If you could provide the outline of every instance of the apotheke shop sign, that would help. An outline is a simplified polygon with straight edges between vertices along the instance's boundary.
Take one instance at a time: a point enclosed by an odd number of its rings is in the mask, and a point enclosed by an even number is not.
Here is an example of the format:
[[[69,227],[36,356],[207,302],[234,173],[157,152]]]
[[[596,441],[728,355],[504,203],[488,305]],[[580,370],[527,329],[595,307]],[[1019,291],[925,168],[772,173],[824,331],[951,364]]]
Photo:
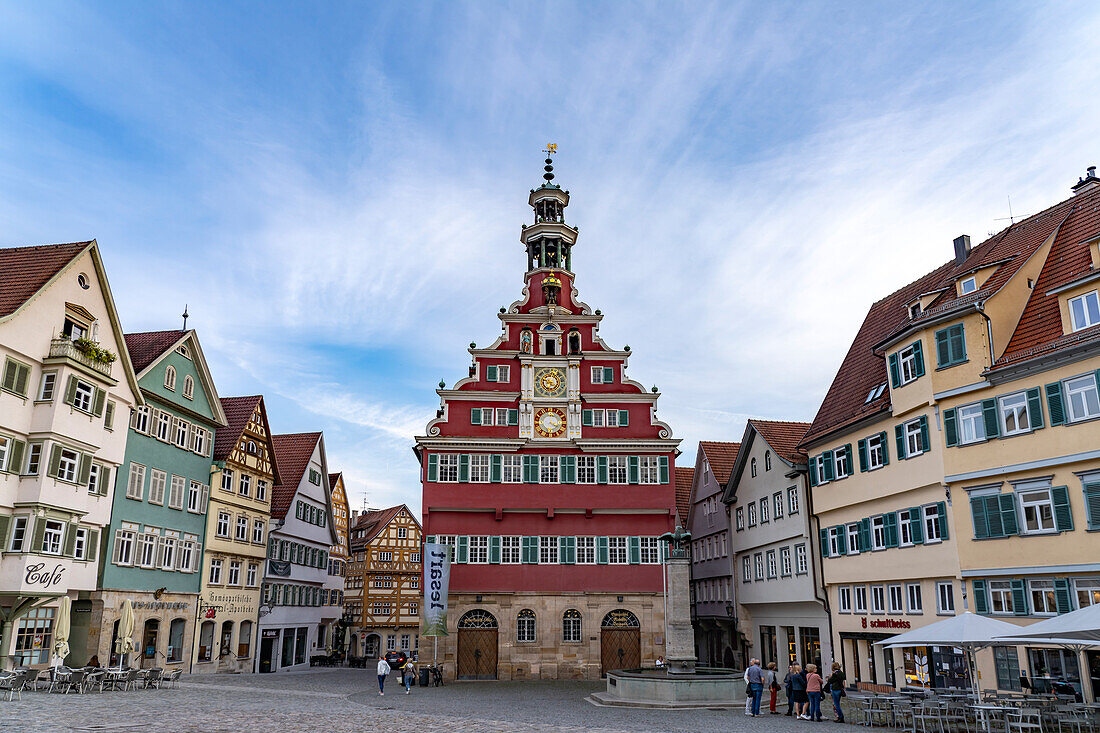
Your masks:
[[[910,629],[911,625],[910,621],[887,618],[875,618],[869,619],[866,617],[861,617],[862,628],[887,629]]]

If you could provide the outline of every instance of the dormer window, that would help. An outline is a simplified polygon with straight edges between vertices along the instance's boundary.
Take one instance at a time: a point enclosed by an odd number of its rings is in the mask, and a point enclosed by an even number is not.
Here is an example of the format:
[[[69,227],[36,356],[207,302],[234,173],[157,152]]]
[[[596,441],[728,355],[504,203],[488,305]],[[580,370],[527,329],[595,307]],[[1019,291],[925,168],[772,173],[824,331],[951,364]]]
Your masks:
[[[960,294],[963,295],[973,292],[977,289],[976,280],[975,276],[971,276],[961,281],[960,286]]]
[[[65,320],[63,330],[64,335],[71,340],[74,340],[87,338],[88,332],[87,326],[75,320],[70,317],[66,317]]]
[[[915,319],[921,315],[921,306],[919,302],[909,305],[909,316],[911,319]]]
[[[1069,307],[1072,330],[1076,331],[1084,329],[1100,323],[1100,299],[1097,291],[1092,291],[1081,296],[1069,300]]]
[[[169,365],[165,371],[164,385],[166,389],[173,391],[175,390],[176,376],[176,372],[173,366]]]

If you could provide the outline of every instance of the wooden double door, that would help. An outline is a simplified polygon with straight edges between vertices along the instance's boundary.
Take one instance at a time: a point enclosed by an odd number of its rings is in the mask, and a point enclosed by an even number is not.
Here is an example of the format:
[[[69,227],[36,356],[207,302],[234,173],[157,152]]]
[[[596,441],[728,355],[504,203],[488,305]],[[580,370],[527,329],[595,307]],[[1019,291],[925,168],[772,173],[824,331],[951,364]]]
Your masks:
[[[461,680],[492,680],[497,678],[498,644],[498,630],[494,628],[459,628],[458,633],[457,678]]]
[[[640,628],[601,628],[601,674],[606,675],[608,671],[623,669],[636,669],[641,666],[640,645]]]

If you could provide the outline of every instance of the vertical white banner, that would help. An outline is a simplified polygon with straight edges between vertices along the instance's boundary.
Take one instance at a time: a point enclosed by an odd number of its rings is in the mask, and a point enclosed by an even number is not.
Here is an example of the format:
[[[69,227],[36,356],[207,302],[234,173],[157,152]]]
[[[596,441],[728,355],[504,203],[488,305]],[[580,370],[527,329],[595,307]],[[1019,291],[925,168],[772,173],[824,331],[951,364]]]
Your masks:
[[[423,561],[424,575],[424,592],[421,637],[447,636],[447,610],[450,564],[450,550],[448,545],[425,543]]]

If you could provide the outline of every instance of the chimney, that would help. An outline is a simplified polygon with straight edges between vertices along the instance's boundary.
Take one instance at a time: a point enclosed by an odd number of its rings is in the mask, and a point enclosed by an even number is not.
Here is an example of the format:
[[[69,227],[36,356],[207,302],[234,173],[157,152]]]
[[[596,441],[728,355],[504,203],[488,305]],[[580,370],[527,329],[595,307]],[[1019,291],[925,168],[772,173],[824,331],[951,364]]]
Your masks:
[[[351,513],[351,523],[353,526],[359,514],[359,510],[352,510]]]
[[[969,235],[961,235],[953,240],[956,264],[962,264],[968,256],[971,250],[971,240]]]
[[[1074,194],[1079,194],[1096,187],[1100,185],[1100,179],[1096,174],[1096,166],[1091,166],[1087,168],[1085,177],[1081,178],[1071,189]]]

